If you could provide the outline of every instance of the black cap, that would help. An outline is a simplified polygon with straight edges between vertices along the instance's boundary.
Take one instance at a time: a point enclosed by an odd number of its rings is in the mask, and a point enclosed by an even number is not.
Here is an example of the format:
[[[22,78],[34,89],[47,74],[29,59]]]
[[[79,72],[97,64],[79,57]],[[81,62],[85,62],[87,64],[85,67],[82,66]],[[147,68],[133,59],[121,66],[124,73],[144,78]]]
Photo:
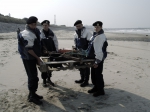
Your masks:
[[[36,23],[38,21],[37,17],[33,16],[32,16],[28,18],[26,23],[29,24]]]
[[[74,24],[74,26],[79,25],[77,24],[82,24],[82,21],[81,20],[77,20]]]
[[[97,21],[93,23],[93,26],[101,26],[102,28],[103,23],[101,21]]]
[[[45,21],[41,22],[41,26],[42,25],[45,23],[49,25],[50,23],[50,21],[48,20],[43,20]]]

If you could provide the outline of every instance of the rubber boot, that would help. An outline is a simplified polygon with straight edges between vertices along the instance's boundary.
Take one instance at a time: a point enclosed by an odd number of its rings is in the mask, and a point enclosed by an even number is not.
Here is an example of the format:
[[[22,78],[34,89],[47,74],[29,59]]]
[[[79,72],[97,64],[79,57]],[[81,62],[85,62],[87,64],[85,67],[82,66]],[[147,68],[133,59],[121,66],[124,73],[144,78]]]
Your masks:
[[[40,100],[41,99],[43,99],[43,96],[41,96],[35,93],[35,97]]]
[[[46,80],[47,79],[43,79],[43,87],[47,87]]]
[[[55,84],[51,81],[50,77],[48,77],[47,82],[48,83],[53,86],[55,86]]]
[[[85,81],[82,79],[78,80],[75,80],[75,83],[83,83]]]
[[[99,89],[97,92],[93,93],[93,96],[96,97],[100,96],[101,95],[105,95],[105,93],[104,89]]]
[[[75,80],[75,83],[83,83],[84,81],[84,70],[83,69],[79,69],[81,78],[80,80]]]
[[[32,102],[37,105],[41,105],[42,103],[43,102],[39,100],[36,95],[35,91],[30,91],[28,99],[29,102]]]
[[[88,90],[88,93],[93,93],[97,92],[97,88],[94,86],[92,89]]]

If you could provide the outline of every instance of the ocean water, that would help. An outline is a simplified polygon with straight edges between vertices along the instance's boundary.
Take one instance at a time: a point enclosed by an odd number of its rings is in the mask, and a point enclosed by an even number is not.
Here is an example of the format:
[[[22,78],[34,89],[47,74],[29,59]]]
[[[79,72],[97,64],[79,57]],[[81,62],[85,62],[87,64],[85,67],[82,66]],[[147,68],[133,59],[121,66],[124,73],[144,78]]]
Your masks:
[[[150,35],[150,28],[104,28],[104,31],[107,32],[121,33],[125,33],[138,34],[143,34]]]

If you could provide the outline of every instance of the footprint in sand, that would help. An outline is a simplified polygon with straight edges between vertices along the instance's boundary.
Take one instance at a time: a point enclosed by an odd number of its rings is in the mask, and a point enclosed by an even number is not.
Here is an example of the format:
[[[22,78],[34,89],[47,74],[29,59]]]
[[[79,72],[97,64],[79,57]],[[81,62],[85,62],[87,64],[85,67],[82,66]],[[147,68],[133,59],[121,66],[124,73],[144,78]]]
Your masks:
[[[3,67],[4,65],[4,63],[0,63],[0,66]]]
[[[61,80],[59,80],[54,83],[57,85],[63,85],[61,86],[66,85],[66,82],[63,81],[63,79]]]
[[[141,60],[143,58],[138,57],[133,60]]]
[[[109,104],[98,101],[96,102],[95,103],[95,107],[100,108],[100,107],[103,108],[111,105]]]
[[[0,84],[0,87],[6,87],[6,85]]]
[[[122,71],[118,71],[115,73],[120,73]]]
[[[108,54],[116,56],[119,56],[113,52],[108,52]]]
[[[81,104],[80,108],[79,106],[78,109],[78,110],[83,111],[89,111],[93,108],[88,104]]]

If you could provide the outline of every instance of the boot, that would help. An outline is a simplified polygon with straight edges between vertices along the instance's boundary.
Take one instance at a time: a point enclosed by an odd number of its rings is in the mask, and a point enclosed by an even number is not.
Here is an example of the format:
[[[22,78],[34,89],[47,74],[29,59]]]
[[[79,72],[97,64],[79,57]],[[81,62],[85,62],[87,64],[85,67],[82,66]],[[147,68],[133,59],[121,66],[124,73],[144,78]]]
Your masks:
[[[47,84],[48,83],[53,86],[55,86],[55,85],[51,80],[49,77],[47,80]]]
[[[81,78],[80,80],[75,80],[75,83],[83,83],[85,81]]]
[[[89,85],[88,81],[85,81],[79,86],[84,87],[86,86]]]
[[[29,102],[33,102],[34,104],[41,105],[42,103],[43,102],[38,99],[37,98],[37,97],[34,91],[30,91],[28,99]]]
[[[47,79],[43,79],[43,87],[47,87],[46,80]]]
[[[41,96],[35,93],[35,97],[38,99],[43,99],[43,96]],[[28,99],[29,101],[31,94],[31,92],[29,92]]]
[[[79,69],[81,78],[80,80],[75,80],[75,83],[83,83],[84,81],[84,73],[83,69]]]
[[[41,96],[35,93],[35,97],[40,100],[41,99],[43,99],[43,96]]]
[[[88,93],[95,93],[97,90],[98,89],[94,86],[92,89],[88,90]]]
[[[99,90],[92,95],[95,97],[97,97],[101,95],[105,95],[105,93],[104,89],[100,89],[102,90]]]

